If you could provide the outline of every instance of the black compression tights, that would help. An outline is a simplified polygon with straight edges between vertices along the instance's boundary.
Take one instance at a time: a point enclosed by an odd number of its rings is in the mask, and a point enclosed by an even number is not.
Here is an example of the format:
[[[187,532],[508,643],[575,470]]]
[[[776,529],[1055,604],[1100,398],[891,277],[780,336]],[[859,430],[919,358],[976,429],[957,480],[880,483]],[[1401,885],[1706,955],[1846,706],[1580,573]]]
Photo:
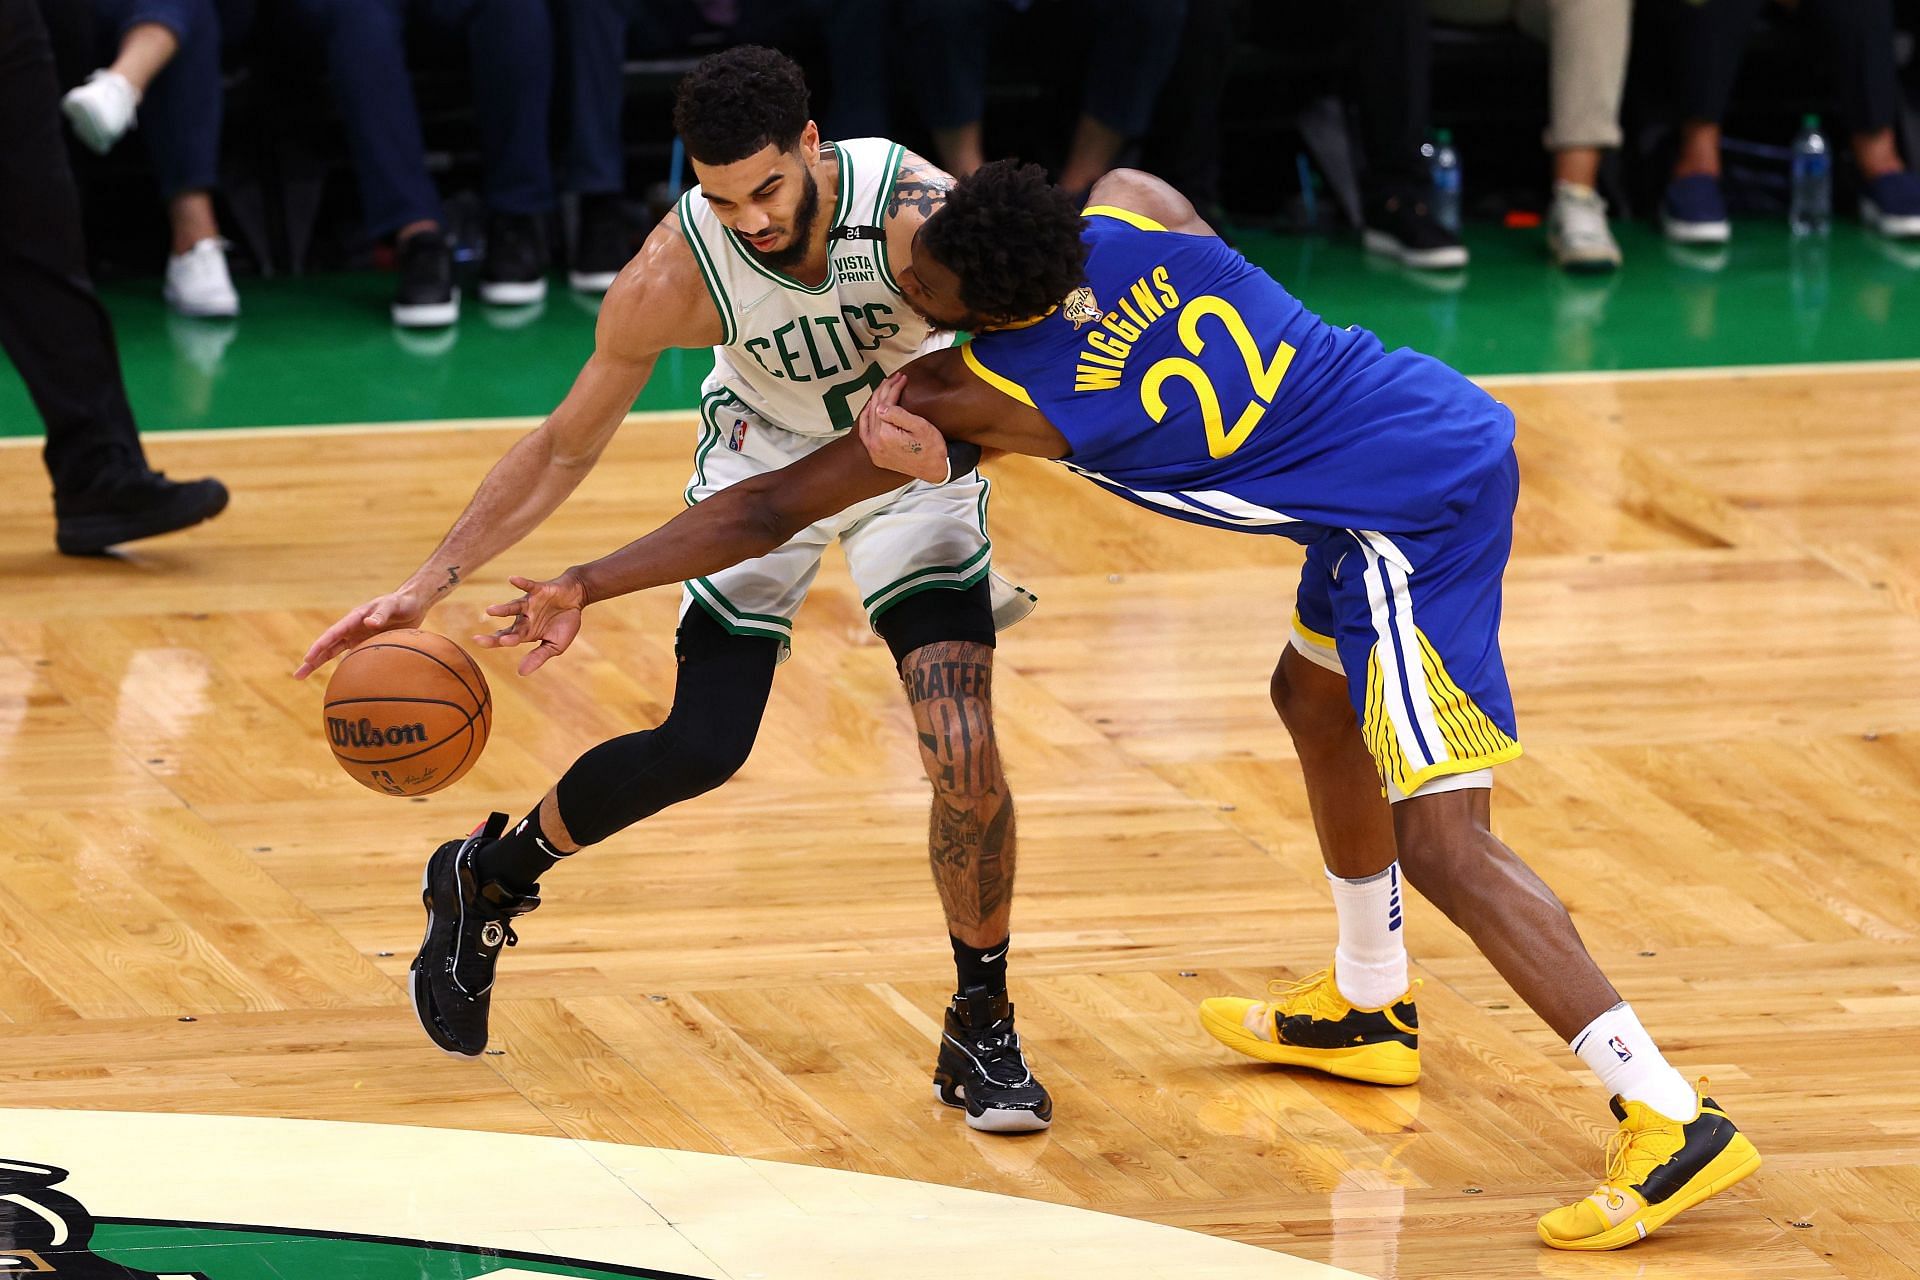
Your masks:
[[[594,844],[664,808],[721,786],[744,764],[752,748],[771,689],[779,640],[730,634],[698,604],[690,607],[680,628],[676,649],[679,658],[674,702],[667,718],[656,728],[611,739],[583,754],[557,783],[558,805],[569,835],[581,846]]]

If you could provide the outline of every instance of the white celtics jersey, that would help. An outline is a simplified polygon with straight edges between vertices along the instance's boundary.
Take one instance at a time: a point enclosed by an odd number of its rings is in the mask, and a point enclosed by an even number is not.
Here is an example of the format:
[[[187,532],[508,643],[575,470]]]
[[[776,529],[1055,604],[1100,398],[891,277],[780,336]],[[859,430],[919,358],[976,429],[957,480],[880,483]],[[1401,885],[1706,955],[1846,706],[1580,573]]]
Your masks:
[[[695,186],[677,204],[681,227],[723,323],[723,342],[714,348],[715,370],[707,381],[705,400],[724,389],[768,422],[800,435],[828,437],[851,427],[869,395],[886,376],[924,350],[951,344],[951,334],[933,330],[905,303],[891,274],[883,231],[887,206],[904,148],[883,138],[866,138],[827,144],[838,155],[838,189],[829,236],[830,267],[823,282],[812,288],[766,264],[716,216]],[[826,216],[830,192],[821,191],[821,217]]]

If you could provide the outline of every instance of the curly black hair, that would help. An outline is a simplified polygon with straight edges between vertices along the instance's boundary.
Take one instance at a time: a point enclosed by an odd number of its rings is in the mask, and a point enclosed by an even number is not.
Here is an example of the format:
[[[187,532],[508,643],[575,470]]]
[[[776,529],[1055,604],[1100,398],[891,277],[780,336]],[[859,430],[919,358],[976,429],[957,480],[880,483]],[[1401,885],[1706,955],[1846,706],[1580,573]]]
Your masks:
[[[800,66],[776,50],[754,45],[740,45],[702,59],[678,84],[673,121],[690,157],[704,164],[721,165],[746,159],[770,144],[785,152],[794,149],[810,117],[808,90]]]
[[[993,320],[1023,319],[1044,313],[1085,281],[1086,246],[1081,238],[1085,223],[1073,198],[1050,182],[1039,166],[1006,159],[987,164],[952,187],[943,206],[924,225],[919,237],[925,250],[959,277],[962,301],[974,314]]]

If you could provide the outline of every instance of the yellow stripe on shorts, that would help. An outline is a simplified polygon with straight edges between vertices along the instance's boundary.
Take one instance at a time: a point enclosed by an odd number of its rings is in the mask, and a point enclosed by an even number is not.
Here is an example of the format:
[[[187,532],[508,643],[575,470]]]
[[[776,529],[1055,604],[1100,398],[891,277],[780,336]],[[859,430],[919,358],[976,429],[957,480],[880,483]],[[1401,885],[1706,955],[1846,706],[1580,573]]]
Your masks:
[[[1320,633],[1311,629],[1304,624],[1297,609],[1293,613],[1292,625],[1295,632],[1304,640],[1318,648],[1337,653],[1337,644],[1334,637]]]
[[[1387,708],[1388,693],[1376,645],[1369,656],[1363,736],[1384,783],[1391,782],[1402,795],[1409,795],[1434,778],[1479,770],[1512,760],[1523,753],[1521,745],[1492,721],[1451,677],[1429,639],[1416,627],[1426,691],[1450,758],[1416,768],[1408,761]]]

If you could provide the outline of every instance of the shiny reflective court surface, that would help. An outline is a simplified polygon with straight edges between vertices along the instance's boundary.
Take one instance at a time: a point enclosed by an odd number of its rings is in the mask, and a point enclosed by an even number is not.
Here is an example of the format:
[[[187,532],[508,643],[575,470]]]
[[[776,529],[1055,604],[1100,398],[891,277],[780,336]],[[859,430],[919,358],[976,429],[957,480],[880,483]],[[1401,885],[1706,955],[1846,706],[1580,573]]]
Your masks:
[[[1414,345],[1474,375],[1920,357],[1920,244],[1888,241],[1843,221],[1827,239],[1793,240],[1781,224],[1742,221],[1729,248],[1705,252],[1670,245],[1639,224],[1615,224],[1627,257],[1625,270],[1608,277],[1570,278],[1547,265],[1541,233],[1470,227],[1473,264],[1462,272],[1414,272],[1365,254],[1354,241],[1247,234],[1235,243],[1301,298],[1336,323],[1372,327],[1390,345]],[[459,325],[442,331],[398,331],[387,322],[391,275],[241,281],[244,314],[236,321],[188,320],[165,313],[156,281],[129,282],[107,290],[138,419],[147,430],[541,415],[558,402],[590,350],[598,301],[569,293],[557,277],[547,302],[532,308],[487,308],[469,290]],[[704,352],[670,352],[637,406],[643,410],[692,408],[710,363]],[[40,426],[13,371],[0,360],[0,435],[37,434]]]
[[[1102,1210],[1382,1277],[1869,1277],[1914,1275],[1920,1198],[1920,679],[1920,372],[1889,370],[1504,386],[1520,417],[1524,484],[1503,636],[1529,755],[1499,772],[1495,825],[1563,893],[1587,941],[1682,1071],[1704,1076],[1768,1159],[1760,1173],[1618,1256],[1563,1256],[1540,1248],[1533,1217],[1592,1187],[1610,1124],[1594,1084],[1457,933],[1422,902],[1408,912],[1427,1051],[1420,1085],[1388,1090],[1256,1066],[1214,1045],[1194,1018],[1200,999],[1302,976],[1327,963],[1334,925],[1290,746],[1266,702],[1266,676],[1287,634],[1296,550],[1150,518],[1041,463],[1000,466],[993,505],[997,559],[1043,602],[999,648],[999,722],[1023,829],[1012,972],[1024,1040],[1057,1102],[1050,1133],[1011,1139],[967,1131],[927,1086],[951,964],[925,862],[925,787],[898,685],[839,565],[821,574],[749,766],[728,788],[658,816],[556,870],[501,970],[494,1056],[458,1063],[428,1048],[404,998],[424,854],[493,806],[521,813],[581,749],[662,716],[672,681],[670,592],[596,606],[577,649],[529,681],[484,653],[499,707],[487,756],[452,792],[407,804],[368,793],[333,767],[320,734],[320,689],[286,678],[309,638],[342,609],[411,569],[514,432],[482,428],[214,437],[156,442],[155,461],[180,475],[217,469],[236,499],[214,524],[111,561],[54,556],[49,517],[30,503],[0,512],[0,801],[0,1095],[8,1107],[274,1116],[564,1138],[877,1175]],[[690,419],[636,419],[557,519],[442,608],[435,625],[465,637],[509,571],[545,574],[625,540],[676,510],[695,431]],[[34,449],[0,446],[0,477],[20,493],[41,488]],[[503,1223],[521,1202],[473,1197],[476,1221]],[[687,1274],[748,1276],[732,1259]]]

